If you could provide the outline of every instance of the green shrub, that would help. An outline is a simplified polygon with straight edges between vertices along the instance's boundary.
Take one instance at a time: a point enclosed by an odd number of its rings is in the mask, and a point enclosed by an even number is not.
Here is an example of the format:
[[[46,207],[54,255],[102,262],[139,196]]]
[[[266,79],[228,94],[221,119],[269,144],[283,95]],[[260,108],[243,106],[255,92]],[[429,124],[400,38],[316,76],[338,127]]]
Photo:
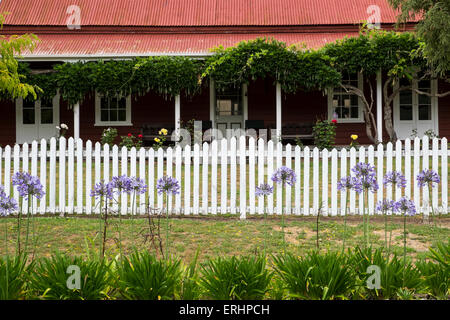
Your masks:
[[[422,282],[420,278],[420,274],[417,268],[408,261],[404,267],[403,258],[396,255],[386,259],[382,248],[376,249],[370,248],[362,249],[357,247],[353,253],[349,253],[349,260],[358,276],[362,290],[362,297],[368,299],[395,299],[407,292],[416,293],[422,288]],[[380,283],[380,289],[369,289],[366,284],[367,279],[371,274],[367,274],[367,268],[373,264],[379,267],[381,272]]]
[[[8,257],[0,259],[0,300],[16,300],[25,298],[28,271],[32,266],[32,264],[26,265],[27,260],[25,255],[21,254],[12,258],[8,256]]]
[[[148,252],[145,251],[141,253],[136,252],[119,262],[117,266],[118,278],[117,286],[122,297],[126,299],[142,300],[175,299],[179,290],[182,277],[182,269],[180,265],[180,260],[159,260]]]
[[[440,299],[448,299],[450,295],[449,274],[450,276],[450,241],[447,245],[440,243],[437,244],[437,249],[430,248],[429,257],[432,261],[420,261],[416,263],[417,267],[422,275],[426,292],[433,297]]]
[[[185,300],[196,300],[200,298],[201,294],[201,287],[199,284],[199,277],[197,268],[198,250],[194,260],[190,264],[185,270],[183,274],[182,286],[181,288],[180,299]]]
[[[118,135],[118,132],[116,128],[106,128],[108,129],[104,129],[101,138],[101,144],[103,145],[108,144],[111,146],[113,145],[115,140]]]
[[[263,299],[269,288],[269,284],[272,277],[272,273],[266,269],[265,257],[261,256],[257,257],[253,256],[243,257],[238,257],[234,256],[225,258],[218,257],[217,259],[211,260],[202,266],[202,276],[200,280],[200,285],[204,288],[206,296],[209,298],[219,300],[233,300],[240,299],[244,300]]]
[[[336,126],[333,122],[326,120],[317,120],[316,124],[313,127],[314,143],[319,150],[326,149],[332,149],[334,145],[335,141],[336,131]]]
[[[335,253],[320,254],[314,251],[308,254],[304,257],[296,257],[291,254],[282,255],[277,257],[273,257],[276,273],[283,281],[288,293],[288,298],[307,299],[320,299],[324,300],[335,299],[345,299],[350,296],[356,285],[355,280],[355,276],[347,262],[345,256]]]
[[[110,270],[110,264],[103,260],[93,259],[85,261],[80,257],[73,257],[57,253],[49,258],[43,258],[35,266],[33,275],[31,277],[30,287],[34,295],[41,299],[54,300],[93,300],[108,299],[111,289],[110,285],[112,281]],[[70,266],[77,266],[80,270],[80,289],[71,289],[68,285],[69,278],[73,271],[67,268]]]

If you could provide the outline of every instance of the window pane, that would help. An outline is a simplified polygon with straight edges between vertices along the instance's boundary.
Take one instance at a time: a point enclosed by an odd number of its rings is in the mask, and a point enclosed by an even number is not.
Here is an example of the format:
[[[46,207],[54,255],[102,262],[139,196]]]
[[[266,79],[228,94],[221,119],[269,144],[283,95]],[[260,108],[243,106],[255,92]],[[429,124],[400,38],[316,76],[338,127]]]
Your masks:
[[[412,92],[410,91],[401,91],[400,94],[400,104],[405,105],[412,104]]]
[[[431,104],[431,97],[424,95],[419,95],[419,104]]]
[[[107,110],[101,110],[101,121],[109,121],[109,111]]]
[[[423,90],[421,91],[429,91],[425,89],[430,89],[431,87],[431,81],[429,80],[423,80],[418,83],[418,88],[421,89]]]
[[[119,101],[119,109],[126,109],[126,98],[121,98]]]
[[[119,110],[118,113],[118,120],[121,121],[126,121],[126,110]]]
[[[431,120],[431,106],[429,105],[419,105],[419,120]]]
[[[41,109],[41,124],[52,124],[53,122],[53,110],[51,109]]]
[[[23,124],[35,124],[35,103],[34,101],[30,101],[24,100],[23,103]]]
[[[232,105],[232,100],[217,100],[218,110],[218,114],[222,116],[230,116],[232,113],[232,109],[231,111]]]
[[[110,110],[109,113],[109,121],[117,121],[117,110]]]
[[[110,98],[110,109],[117,109],[118,105],[118,103],[117,98]]]
[[[359,118],[358,109],[360,108],[356,107],[352,107],[351,110],[351,118]]]
[[[101,109],[108,109],[108,99],[103,97],[102,99],[101,97]]]
[[[405,106],[400,106],[400,120],[413,120],[412,107],[413,106],[403,105]]]

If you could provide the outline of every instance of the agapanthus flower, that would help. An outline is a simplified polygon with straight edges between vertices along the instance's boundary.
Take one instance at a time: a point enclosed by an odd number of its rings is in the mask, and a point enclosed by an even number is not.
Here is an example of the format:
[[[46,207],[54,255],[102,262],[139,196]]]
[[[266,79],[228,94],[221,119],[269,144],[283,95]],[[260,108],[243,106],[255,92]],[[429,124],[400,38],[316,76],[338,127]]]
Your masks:
[[[421,171],[417,176],[418,187],[423,187],[429,184],[433,187],[438,184],[440,183],[440,177],[438,173],[433,170],[427,169]]]
[[[135,194],[144,194],[147,190],[147,185],[146,185],[144,180],[140,178],[136,177],[133,177],[130,179],[131,183],[131,190],[135,192],[137,193]]]
[[[259,186],[257,186],[255,192],[256,196],[260,197],[261,196],[268,196],[273,193],[273,187],[266,183],[264,183]]]
[[[281,183],[284,187],[285,183],[291,186],[295,186],[294,185],[296,181],[296,176],[295,172],[291,169],[287,167],[283,166],[276,170],[273,174],[271,180],[276,183]]]
[[[163,176],[162,178],[158,179],[156,187],[158,191],[158,194],[164,194],[162,193],[173,194],[178,194],[179,192],[180,187],[179,182],[175,178],[168,176]]]
[[[18,210],[18,206],[17,201],[13,198],[10,197],[5,194],[2,187],[0,185],[0,216],[7,216],[13,212]]]
[[[111,183],[113,188],[116,189],[118,194],[120,194],[123,192],[127,193],[131,193],[132,191],[132,180],[128,176],[124,175],[120,176],[116,176],[112,178]]]
[[[42,185],[38,177],[33,176],[26,172],[18,172],[14,174],[12,181],[13,186],[16,186],[20,196],[26,199],[30,196],[33,197],[34,195],[37,199],[41,199],[45,193]]]
[[[90,196],[92,197],[99,198],[103,197],[107,199],[113,199],[113,193],[114,187],[113,183],[109,182],[110,183],[105,183],[103,179],[101,182],[97,183],[91,191]]]
[[[404,175],[400,172],[397,171],[387,172],[383,179],[383,184],[387,186],[388,185],[393,185],[400,188],[405,188],[406,186],[406,179]]]
[[[369,164],[363,163],[359,163],[353,167],[352,171],[360,181],[361,183],[362,189],[361,191],[365,189],[372,191],[370,192],[375,192],[379,187],[377,182],[376,177],[375,167]]]
[[[395,203],[396,210],[400,211],[405,213],[405,215],[412,215],[416,214],[416,210],[415,206],[414,201],[411,200],[405,197],[402,197],[400,200]]]
[[[337,189],[341,191],[346,190],[354,190],[359,193],[362,192],[362,186],[361,182],[358,178],[354,177],[344,177],[342,178],[341,178],[337,185]]]
[[[398,210],[398,209],[394,200],[390,200],[384,199],[382,201],[378,201],[376,207],[376,211],[381,212],[389,212],[387,211],[397,212]]]

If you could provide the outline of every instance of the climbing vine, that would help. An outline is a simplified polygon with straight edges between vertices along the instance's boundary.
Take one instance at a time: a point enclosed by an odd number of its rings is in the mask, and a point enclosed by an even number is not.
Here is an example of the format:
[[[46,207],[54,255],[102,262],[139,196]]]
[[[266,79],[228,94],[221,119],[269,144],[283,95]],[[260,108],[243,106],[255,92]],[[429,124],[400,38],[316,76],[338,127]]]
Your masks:
[[[332,66],[330,57],[320,51],[308,50],[301,50],[294,46],[287,47],[285,43],[270,39],[258,39],[247,41],[242,41],[237,46],[228,48],[218,47],[213,49],[214,54],[206,62],[205,70],[202,75],[203,79],[209,77],[213,78],[216,86],[219,90],[237,86],[261,78],[271,78],[275,82],[279,82],[284,92],[292,93],[301,90],[322,89],[338,83],[340,79],[340,75]]]

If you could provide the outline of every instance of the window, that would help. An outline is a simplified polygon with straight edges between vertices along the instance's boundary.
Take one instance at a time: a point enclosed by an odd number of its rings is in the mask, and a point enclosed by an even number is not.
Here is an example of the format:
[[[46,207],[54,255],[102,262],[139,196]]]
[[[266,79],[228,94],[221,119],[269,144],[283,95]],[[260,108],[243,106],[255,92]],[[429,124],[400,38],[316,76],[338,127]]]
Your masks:
[[[224,91],[216,92],[217,114],[219,116],[239,116],[243,114],[242,101],[242,94],[240,88],[229,90]]]
[[[25,100],[23,102],[23,124],[35,124],[35,101]]]
[[[44,100],[41,100],[41,106],[40,110],[41,114],[41,124],[53,124],[53,101],[48,99]]]
[[[106,126],[110,125],[121,126],[131,126],[131,96],[125,97],[110,97],[102,96],[97,93],[96,96],[96,117],[95,126]]]
[[[363,122],[362,104],[358,96],[354,94],[349,93],[343,88],[339,87],[332,89],[332,94],[329,94],[328,99],[328,112],[330,121],[334,116],[341,122]],[[354,86],[362,90],[363,89],[362,82],[362,75],[357,73],[349,74],[343,75],[342,83],[345,84]]]

